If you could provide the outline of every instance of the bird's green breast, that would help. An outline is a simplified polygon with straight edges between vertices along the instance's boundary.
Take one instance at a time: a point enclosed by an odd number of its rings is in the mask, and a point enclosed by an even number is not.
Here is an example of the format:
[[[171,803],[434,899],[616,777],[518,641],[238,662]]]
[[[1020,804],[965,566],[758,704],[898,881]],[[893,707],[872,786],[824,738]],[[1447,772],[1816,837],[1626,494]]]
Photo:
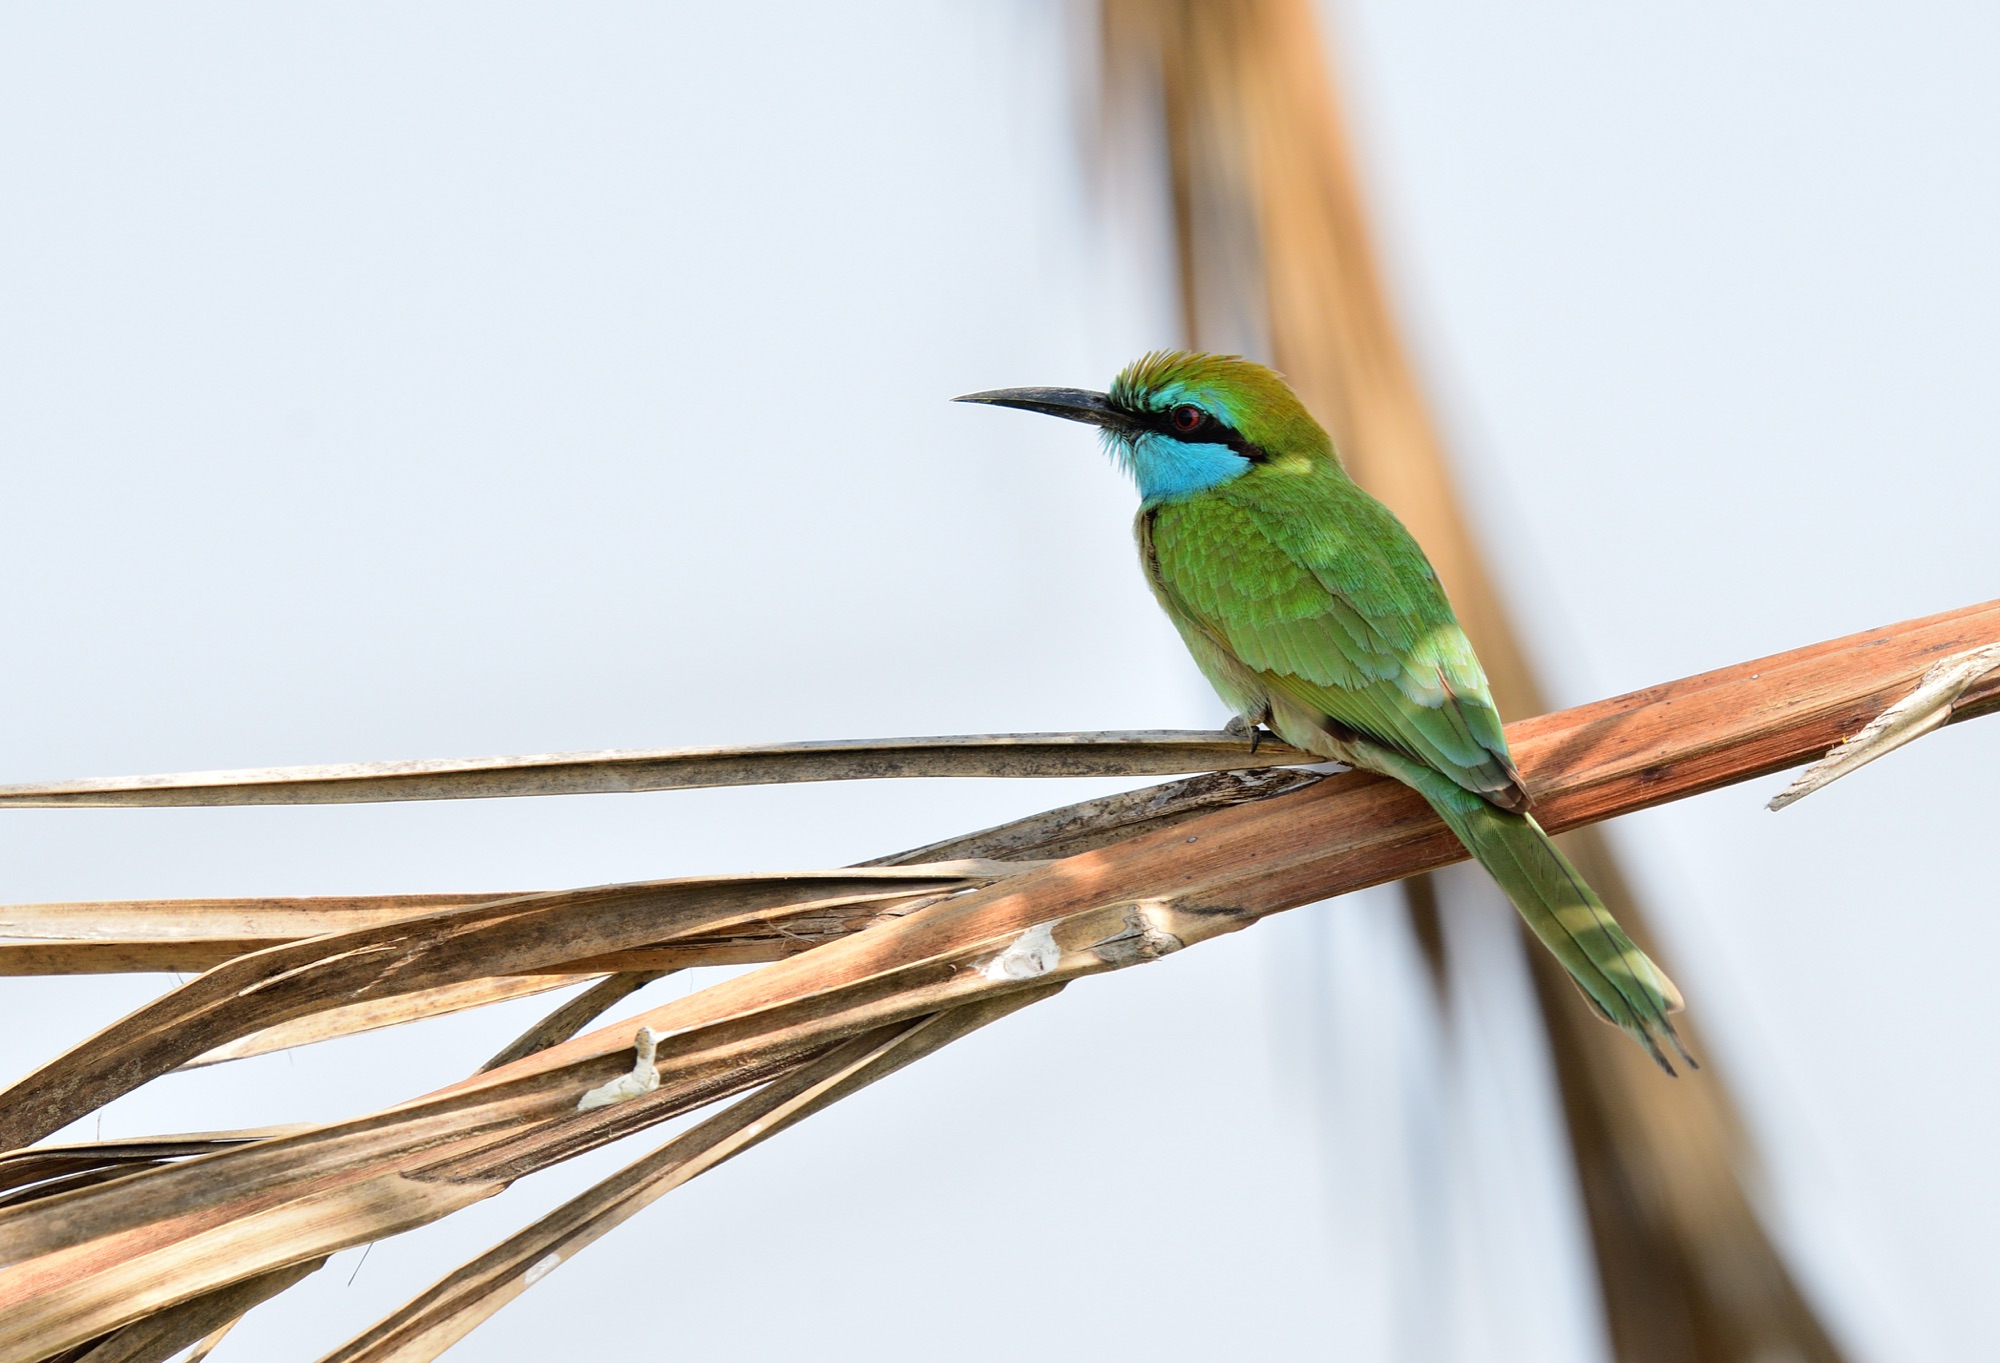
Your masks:
[[[1423,553],[1393,515],[1328,462],[1276,460],[1208,492],[1142,511],[1140,537],[1154,591],[1189,643],[1203,669],[1233,703],[1254,689],[1285,697],[1299,710],[1328,717],[1449,773],[1472,789],[1499,788],[1510,780],[1504,740],[1484,676]]]
[[[1396,517],[1329,461],[1279,458],[1213,490],[1155,509],[1155,550],[1218,604],[1257,619],[1326,608],[1331,596],[1364,618],[1406,623],[1412,633],[1456,620],[1427,559]]]

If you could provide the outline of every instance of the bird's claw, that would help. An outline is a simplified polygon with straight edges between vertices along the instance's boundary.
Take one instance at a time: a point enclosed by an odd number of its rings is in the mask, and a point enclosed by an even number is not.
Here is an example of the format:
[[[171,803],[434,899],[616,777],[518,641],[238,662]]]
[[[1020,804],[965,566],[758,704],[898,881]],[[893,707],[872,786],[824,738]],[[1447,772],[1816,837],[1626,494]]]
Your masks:
[[[1248,738],[1251,755],[1255,755],[1260,747],[1262,739],[1271,735],[1262,727],[1265,716],[1253,717],[1239,714],[1231,718],[1224,726],[1224,732],[1239,738]]]

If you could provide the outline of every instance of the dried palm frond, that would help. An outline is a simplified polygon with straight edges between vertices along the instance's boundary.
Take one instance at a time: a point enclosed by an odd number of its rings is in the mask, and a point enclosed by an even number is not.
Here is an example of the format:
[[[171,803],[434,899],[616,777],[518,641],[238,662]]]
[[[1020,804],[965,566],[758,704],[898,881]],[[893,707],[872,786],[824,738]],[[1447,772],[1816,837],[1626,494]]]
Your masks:
[[[423,1225],[494,1194],[518,1178],[734,1094],[753,1094],[460,1271],[335,1357],[427,1359],[585,1242],[652,1198],[873,1077],[1081,976],[1141,964],[1297,905],[1463,859],[1463,849],[1408,789],[1348,772],[1198,812],[1160,828],[1143,798],[1053,820],[1071,836],[1136,826],[1109,844],[1050,860],[982,861],[684,881],[517,897],[426,912],[252,952],[146,1006],[0,1095],[8,1144],[25,1144],[229,1038],[352,1004],[354,990],[386,999],[493,972],[554,971],[715,931],[741,932],[817,905],[894,902],[895,911],[832,918],[811,950],[763,938],[771,963],[614,1025],[555,1044],[378,1113],[322,1125],[150,1143],[24,1151],[0,1162],[21,1197],[0,1209],[0,1363],[30,1363],[88,1347],[103,1357],[161,1358],[340,1250]],[[2000,602],[1806,649],[1511,726],[1509,737],[1548,826],[1567,828],[1802,762],[1857,731],[1910,690],[1936,655],[2000,643]],[[580,1097],[631,1068],[635,1026],[659,1040],[647,1079],[628,1100],[579,1111]],[[2000,686],[1983,685],[1958,698],[1952,719],[2000,709]],[[517,931],[528,922],[553,941],[536,944]],[[634,908],[653,908],[649,939]]]

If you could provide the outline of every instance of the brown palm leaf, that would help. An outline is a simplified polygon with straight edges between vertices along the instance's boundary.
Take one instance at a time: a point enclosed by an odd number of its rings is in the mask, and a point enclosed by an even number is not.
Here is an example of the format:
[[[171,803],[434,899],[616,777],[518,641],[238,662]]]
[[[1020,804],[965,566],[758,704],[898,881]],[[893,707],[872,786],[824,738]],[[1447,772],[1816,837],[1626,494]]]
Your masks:
[[[1206,778],[1058,810],[960,840],[961,858],[789,875],[721,877],[522,895],[440,907],[407,900],[359,925],[251,950],[152,1003],[0,1093],[0,1125],[27,1144],[218,1045],[299,1019],[485,976],[575,972],[618,955],[652,958],[719,937],[768,964],[595,1032],[556,1042],[385,1110],[321,1125],[17,1151],[0,1166],[0,1363],[66,1359],[164,1360],[346,1248],[421,1226],[488,1198],[518,1179],[672,1118],[734,1097],[737,1103],[450,1276],[333,1357],[426,1360],[640,1205],[870,1080],[1077,978],[1147,963],[1289,908],[1462,860],[1466,852],[1410,790],[1352,773]],[[1918,695],[1938,722],[2000,710],[2000,665],[1941,689],[1924,681],[1941,657],[2000,656],[2000,604],[1990,602],[1510,725],[1509,738],[1549,827],[1558,831],[1780,769],[1818,755]],[[215,900],[188,914],[158,902],[105,908],[106,921],[204,921]],[[814,942],[778,929],[817,914]]]

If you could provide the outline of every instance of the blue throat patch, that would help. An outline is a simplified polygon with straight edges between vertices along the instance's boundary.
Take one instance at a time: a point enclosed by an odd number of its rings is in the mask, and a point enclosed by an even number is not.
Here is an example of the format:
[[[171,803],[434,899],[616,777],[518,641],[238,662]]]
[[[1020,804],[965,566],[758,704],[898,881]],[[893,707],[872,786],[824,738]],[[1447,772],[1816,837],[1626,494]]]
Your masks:
[[[1188,444],[1163,435],[1147,433],[1131,438],[1105,433],[1114,456],[1134,480],[1145,506],[1180,500],[1221,485],[1251,470],[1251,461],[1223,444]]]

